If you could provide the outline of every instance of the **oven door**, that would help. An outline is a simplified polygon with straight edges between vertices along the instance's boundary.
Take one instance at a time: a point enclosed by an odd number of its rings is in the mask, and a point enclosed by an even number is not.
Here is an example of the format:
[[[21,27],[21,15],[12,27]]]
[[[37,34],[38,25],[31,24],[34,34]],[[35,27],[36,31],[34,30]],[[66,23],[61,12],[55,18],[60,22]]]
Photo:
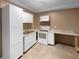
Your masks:
[[[48,32],[43,31],[39,31],[38,34],[38,42],[43,44],[47,44],[45,45],[49,44],[47,42],[47,34]]]

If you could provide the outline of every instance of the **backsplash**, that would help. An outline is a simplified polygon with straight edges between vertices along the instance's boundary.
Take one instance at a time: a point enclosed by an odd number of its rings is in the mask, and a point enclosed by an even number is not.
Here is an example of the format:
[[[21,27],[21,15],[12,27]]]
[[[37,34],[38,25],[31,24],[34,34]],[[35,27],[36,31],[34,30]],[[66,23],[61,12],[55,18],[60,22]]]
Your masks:
[[[24,36],[26,34],[28,34],[34,31],[33,28],[33,23],[23,23],[23,32]]]

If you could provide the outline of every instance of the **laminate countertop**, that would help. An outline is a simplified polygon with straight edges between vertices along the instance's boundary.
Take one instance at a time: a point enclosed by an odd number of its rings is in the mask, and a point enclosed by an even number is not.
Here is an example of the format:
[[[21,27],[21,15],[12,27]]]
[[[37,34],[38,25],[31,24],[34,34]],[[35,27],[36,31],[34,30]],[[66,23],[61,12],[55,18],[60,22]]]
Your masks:
[[[70,35],[75,36],[79,36],[79,33],[75,32],[75,31],[63,30],[49,30],[49,32],[51,32],[59,34]]]

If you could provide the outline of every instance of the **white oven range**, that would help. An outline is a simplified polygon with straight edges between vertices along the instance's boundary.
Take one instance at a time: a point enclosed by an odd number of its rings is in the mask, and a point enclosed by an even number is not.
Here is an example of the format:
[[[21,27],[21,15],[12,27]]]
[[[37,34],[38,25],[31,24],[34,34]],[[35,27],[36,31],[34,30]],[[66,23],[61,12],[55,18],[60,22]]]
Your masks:
[[[43,44],[48,45],[48,31],[46,30],[40,30],[38,33],[38,42]]]

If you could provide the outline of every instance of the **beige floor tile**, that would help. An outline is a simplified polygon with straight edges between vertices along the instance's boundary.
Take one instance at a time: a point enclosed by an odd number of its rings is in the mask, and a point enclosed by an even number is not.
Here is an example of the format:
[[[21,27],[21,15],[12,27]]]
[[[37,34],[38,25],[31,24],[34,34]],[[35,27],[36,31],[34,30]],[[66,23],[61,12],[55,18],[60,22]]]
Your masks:
[[[75,51],[74,47],[66,46],[67,45],[58,44],[54,46],[45,45],[38,43],[34,46],[34,47],[27,52],[21,59],[79,59],[79,54],[75,52]]]

